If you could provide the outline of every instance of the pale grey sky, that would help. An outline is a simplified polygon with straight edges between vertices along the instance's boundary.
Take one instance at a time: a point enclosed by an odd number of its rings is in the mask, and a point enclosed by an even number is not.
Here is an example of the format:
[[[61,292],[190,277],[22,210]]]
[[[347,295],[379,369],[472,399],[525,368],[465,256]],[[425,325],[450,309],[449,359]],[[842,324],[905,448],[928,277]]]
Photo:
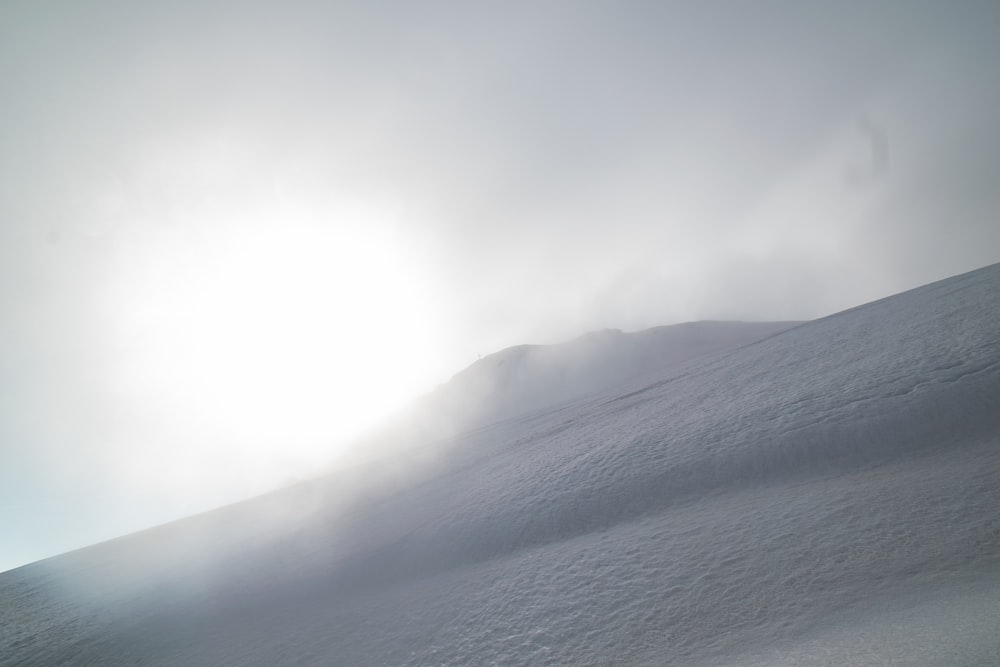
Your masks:
[[[694,319],[802,319],[815,317],[1000,260],[1000,76],[1000,8],[994,2],[337,2],[73,2],[6,0],[0,11],[0,569],[258,491],[307,473],[343,442],[482,354],[521,342],[550,342],[602,327],[633,329]]]

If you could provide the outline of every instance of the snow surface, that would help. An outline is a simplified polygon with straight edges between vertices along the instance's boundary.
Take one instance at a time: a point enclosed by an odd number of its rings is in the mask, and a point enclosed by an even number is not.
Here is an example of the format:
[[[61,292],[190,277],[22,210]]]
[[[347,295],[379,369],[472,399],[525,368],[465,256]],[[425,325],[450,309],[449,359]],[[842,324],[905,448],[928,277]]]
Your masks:
[[[39,665],[999,665],[1000,660],[1000,264],[789,329],[758,342],[663,369],[608,392],[474,428],[426,457],[413,452],[395,463],[330,478],[0,574],[0,663]]]
[[[555,406],[568,401],[615,390],[621,384],[668,371],[701,356],[735,348],[783,331],[802,322],[756,322],[700,321],[660,327],[628,333],[613,329],[590,333],[568,342],[554,345],[523,345],[505,349],[481,359],[455,376],[447,383],[417,403],[415,419],[426,429],[431,419],[442,434],[453,435],[472,426]]]

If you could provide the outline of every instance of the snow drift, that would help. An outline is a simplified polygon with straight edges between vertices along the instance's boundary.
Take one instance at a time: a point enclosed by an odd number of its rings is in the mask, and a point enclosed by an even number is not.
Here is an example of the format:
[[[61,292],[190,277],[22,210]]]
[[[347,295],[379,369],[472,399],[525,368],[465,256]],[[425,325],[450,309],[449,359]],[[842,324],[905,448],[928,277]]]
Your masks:
[[[347,665],[611,665],[842,665],[996,665],[1000,657],[1000,264],[785,330],[762,340],[662,368],[604,391],[471,429],[448,443],[447,451],[429,462],[404,461],[394,473],[372,469],[370,477],[334,476],[225,509],[0,574],[0,661],[6,664]]]

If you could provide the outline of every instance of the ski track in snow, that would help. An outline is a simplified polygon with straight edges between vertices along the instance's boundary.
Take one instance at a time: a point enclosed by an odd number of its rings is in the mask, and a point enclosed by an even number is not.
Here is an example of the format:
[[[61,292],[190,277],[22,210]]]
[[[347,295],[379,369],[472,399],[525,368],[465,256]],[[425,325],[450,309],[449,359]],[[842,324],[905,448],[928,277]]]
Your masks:
[[[443,456],[364,493],[339,491],[337,477],[0,574],[0,663],[12,665],[844,665],[1000,665],[1000,264],[859,307],[626,384],[612,392],[505,419],[455,438]],[[269,507],[307,501],[321,508],[298,519],[265,519]]]

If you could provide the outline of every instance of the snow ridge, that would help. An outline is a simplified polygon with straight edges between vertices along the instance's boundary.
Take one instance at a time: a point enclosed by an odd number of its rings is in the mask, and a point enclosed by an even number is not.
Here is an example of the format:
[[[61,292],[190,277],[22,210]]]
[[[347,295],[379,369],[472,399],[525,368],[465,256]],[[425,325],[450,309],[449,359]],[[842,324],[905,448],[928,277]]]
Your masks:
[[[800,322],[756,322],[701,321],[659,327],[628,333],[615,329],[591,332],[565,343],[550,345],[522,345],[505,349],[477,361],[417,404],[417,418],[449,425],[451,434],[494,421],[548,408],[571,401],[612,391],[624,383],[652,377],[700,358],[742,346],[796,326]]]

